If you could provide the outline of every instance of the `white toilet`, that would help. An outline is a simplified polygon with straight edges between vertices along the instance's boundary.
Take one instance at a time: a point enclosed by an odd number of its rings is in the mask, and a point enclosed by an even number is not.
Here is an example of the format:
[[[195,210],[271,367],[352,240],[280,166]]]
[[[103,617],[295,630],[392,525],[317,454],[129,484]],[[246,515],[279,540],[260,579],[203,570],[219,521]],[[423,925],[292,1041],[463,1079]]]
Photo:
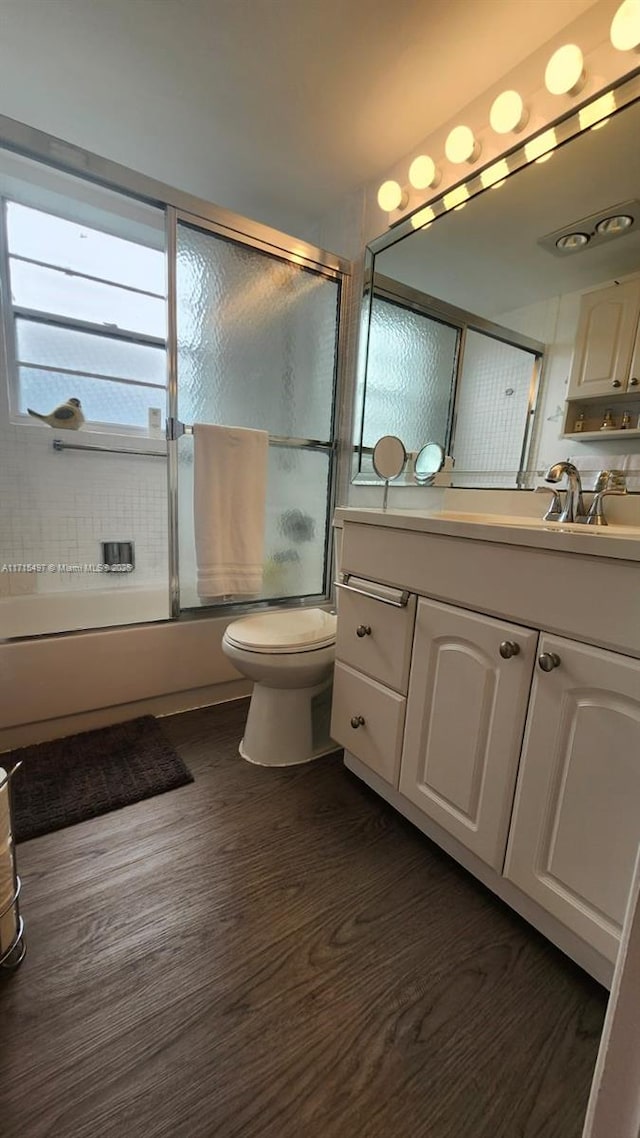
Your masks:
[[[306,762],[337,749],[329,734],[337,616],[317,608],[247,616],[229,624],[222,641],[223,650],[240,673],[255,682],[244,735],[239,747],[241,756],[251,762],[267,766],[287,766]]]

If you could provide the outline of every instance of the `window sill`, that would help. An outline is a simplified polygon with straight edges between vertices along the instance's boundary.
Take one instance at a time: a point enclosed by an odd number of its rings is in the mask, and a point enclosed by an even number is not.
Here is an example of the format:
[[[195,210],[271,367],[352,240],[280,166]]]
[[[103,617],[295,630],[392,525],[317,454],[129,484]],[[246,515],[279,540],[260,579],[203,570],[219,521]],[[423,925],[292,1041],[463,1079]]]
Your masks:
[[[163,429],[150,430],[126,425],[95,423],[86,423],[77,431],[60,428],[53,428],[26,415],[14,414],[10,419],[11,426],[20,428],[21,432],[26,430],[33,439],[39,437],[46,438],[45,431],[49,433],[50,439],[59,438],[70,441],[82,439],[87,442],[102,445],[112,444],[125,445],[129,442],[137,447],[143,443],[142,449],[156,450],[161,449],[166,445],[166,437]]]

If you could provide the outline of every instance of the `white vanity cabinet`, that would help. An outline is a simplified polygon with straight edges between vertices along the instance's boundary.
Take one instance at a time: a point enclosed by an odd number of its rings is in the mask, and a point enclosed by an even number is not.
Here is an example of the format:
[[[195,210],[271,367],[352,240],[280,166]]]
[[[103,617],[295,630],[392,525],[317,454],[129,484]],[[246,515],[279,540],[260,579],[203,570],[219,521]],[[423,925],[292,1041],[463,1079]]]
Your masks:
[[[403,600],[402,608],[340,589],[332,736],[345,747],[345,763],[435,841],[603,983],[611,980],[640,832],[640,568],[635,544],[596,534],[566,534],[543,527],[536,534],[448,520],[345,508],[342,567],[352,588],[360,576],[360,587]]]
[[[623,395],[630,390],[640,390],[640,375],[633,369],[640,364],[638,338],[640,315],[640,278],[590,292],[582,296],[568,395],[570,399]]]
[[[536,667],[505,867],[506,877],[606,957],[615,961],[634,864],[640,840],[640,661],[557,637],[542,636],[539,656],[552,668],[547,673]]]
[[[405,796],[490,866],[500,872],[502,868],[538,636],[534,631],[422,598],[418,602],[399,789]]]

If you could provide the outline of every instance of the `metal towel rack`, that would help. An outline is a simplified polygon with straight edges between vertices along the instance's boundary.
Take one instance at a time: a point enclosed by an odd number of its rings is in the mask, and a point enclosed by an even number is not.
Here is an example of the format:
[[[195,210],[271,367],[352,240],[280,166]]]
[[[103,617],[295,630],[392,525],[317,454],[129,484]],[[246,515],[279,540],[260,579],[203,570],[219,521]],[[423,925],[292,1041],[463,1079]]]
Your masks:
[[[333,449],[334,444],[328,441],[306,438],[296,438],[269,434],[269,444],[274,446],[296,448],[319,449],[324,450]],[[177,419],[169,418],[167,422],[166,432],[168,441],[175,441],[184,435],[193,434],[193,425],[186,424]]]
[[[124,448],[117,448],[68,443],[56,438],[52,442],[53,451],[60,452],[67,450],[134,455],[150,457],[167,457],[167,451],[156,451],[136,450]]]
[[[56,437],[52,444],[54,451],[59,452],[67,450],[134,455],[149,457],[167,457],[167,451],[151,451],[82,444],[68,443]],[[298,438],[273,435],[269,434],[269,445],[288,448],[330,450],[335,446],[331,442],[307,438]],[[193,426],[171,418],[167,422],[166,433],[167,441],[175,441],[183,435],[193,434]]]

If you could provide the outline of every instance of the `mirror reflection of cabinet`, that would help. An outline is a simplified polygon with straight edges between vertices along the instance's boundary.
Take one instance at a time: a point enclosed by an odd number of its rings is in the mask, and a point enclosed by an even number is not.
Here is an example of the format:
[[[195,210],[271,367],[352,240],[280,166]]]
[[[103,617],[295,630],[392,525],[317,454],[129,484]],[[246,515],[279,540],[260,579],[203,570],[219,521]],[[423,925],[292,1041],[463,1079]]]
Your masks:
[[[638,387],[639,379],[632,369],[632,362],[640,363],[638,359],[637,341],[640,312],[640,278],[588,293],[582,299],[569,390],[569,398],[597,396],[621,396],[632,387]]]
[[[605,413],[609,413],[612,428],[606,432],[606,437],[639,436],[640,408],[640,276],[586,293],[581,301],[565,415],[564,433],[566,437],[594,438],[602,436],[601,428]]]

